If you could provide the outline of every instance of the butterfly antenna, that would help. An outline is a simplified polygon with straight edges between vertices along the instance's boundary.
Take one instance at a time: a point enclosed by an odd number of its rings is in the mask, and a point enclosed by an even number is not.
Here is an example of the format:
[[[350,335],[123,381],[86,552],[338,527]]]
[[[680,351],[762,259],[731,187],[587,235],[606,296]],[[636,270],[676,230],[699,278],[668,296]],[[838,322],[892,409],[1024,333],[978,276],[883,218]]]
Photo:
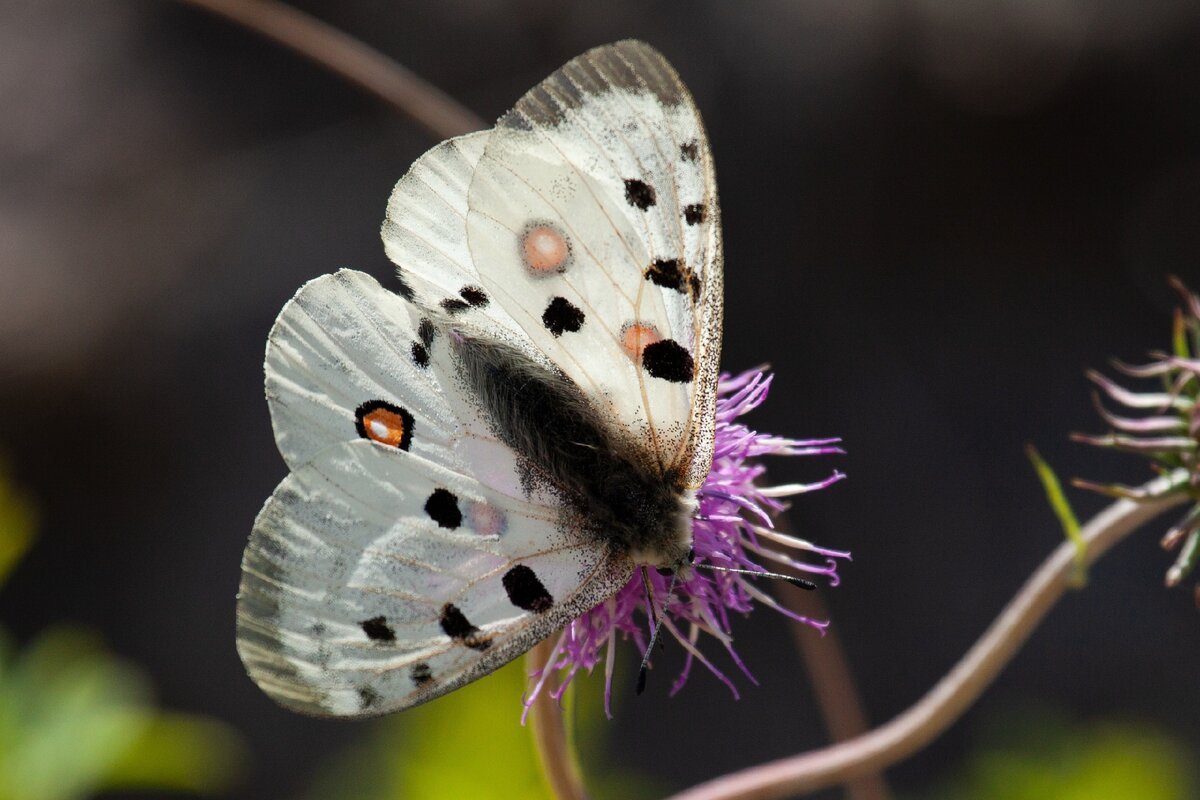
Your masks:
[[[693,563],[691,568],[746,575],[754,577],[764,577],[784,580],[793,585],[806,590],[813,590],[817,588],[816,584],[806,579],[775,572],[742,569],[705,563]]]
[[[647,590],[650,613],[653,623],[650,639],[639,668],[636,686],[636,694],[641,695],[644,691],[647,679],[649,659],[657,640],[662,624],[659,614],[654,605],[654,595],[646,567],[642,566],[641,570],[643,582]],[[672,595],[679,576],[679,572],[677,568],[672,573],[672,577],[664,603],[664,614],[666,605]]]

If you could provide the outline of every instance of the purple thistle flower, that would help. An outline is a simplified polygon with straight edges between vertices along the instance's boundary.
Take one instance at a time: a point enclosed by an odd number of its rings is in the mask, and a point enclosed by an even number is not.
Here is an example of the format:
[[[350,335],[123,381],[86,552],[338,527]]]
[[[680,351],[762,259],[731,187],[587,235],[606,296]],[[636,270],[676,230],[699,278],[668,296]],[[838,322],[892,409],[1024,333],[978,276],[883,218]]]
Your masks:
[[[694,563],[762,572],[780,568],[803,574],[826,576],[830,586],[838,585],[838,559],[849,559],[849,553],[820,547],[774,530],[772,517],[786,507],[783,498],[822,489],[846,477],[838,470],[818,483],[762,486],[757,483],[765,471],[759,456],[841,454],[840,439],[798,440],[754,432],[736,420],[765,402],[773,377],[752,369],[735,377],[723,373],[718,388],[716,439],[712,467],[704,485],[697,494],[699,509],[693,524]],[[737,686],[699,649],[697,635],[703,631],[719,641],[739,669],[754,683],[754,679],[732,646],[731,613],[748,614],[756,601],[823,633],[829,622],[808,618],[783,607],[750,578],[737,573],[691,569],[677,578],[673,593],[667,598],[673,576],[647,570],[663,634],[669,634],[687,651],[686,663],[671,688],[672,696],[683,687],[695,662],[700,662],[738,698]],[[622,590],[566,626],[558,637],[545,668],[535,675],[537,681],[525,699],[526,714],[555,671],[561,680],[550,693],[557,701],[580,670],[590,672],[603,659],[606,673],[605,712],[610,717],[612,675],[617,635],[634,641],[644,656],[648,640],[648,598],[641,574],[636,573]],[[818,564],[800,560],[787,550],[808,552],[819,558]]]
[[[1097,394],[1094,399],[1099,414],[1110,427],[1110,433],[1098,436],[1074,434],[1073,439],[1087,444],[1143,455],[1161,473],[1180,471],[1186,478],[1168,487],[1167,493],[1181,493],[1200,501],[1200,296],[1190,291],[1175,277],[1169,281],[1182,297],[1182,307],[1175,311],[1173,353],[1153,352],[1149,364],[1134,366],[1114,362],[1115,369],[1132,378],[1158,380],[1158,391],[1132,392],[1095,371],[1087,374],[1109,400],[1146,415],[1131,417],[1114,414],[1106,409]],[[1200,507],[1199,501],[1163,537],[1162,544],[1166,550],[1179,549],[1178,557],[1166,574],[1167,587],[1177,586],[1193,570],[1200,559]],[[1074,485],[1112,496],[1137,500],[1148,499],[1146,491],[1123,485],[1103,485],[1077,479]],[[1194,594],[1200,606],[1200,585]]]

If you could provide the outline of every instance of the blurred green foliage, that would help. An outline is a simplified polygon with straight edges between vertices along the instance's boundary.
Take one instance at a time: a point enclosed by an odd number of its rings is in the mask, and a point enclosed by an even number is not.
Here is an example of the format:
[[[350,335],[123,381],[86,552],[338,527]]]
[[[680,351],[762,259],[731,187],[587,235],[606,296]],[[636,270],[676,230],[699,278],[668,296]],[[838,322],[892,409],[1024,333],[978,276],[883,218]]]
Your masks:
[[[553,800],[541,771],[530,730],[520,724],[521,699],[527,689],[524,661],[519,659],[494,673],[436,701],[371,723],[373,729],[364,739],[322,767],[306,796],[308,800],[431,800],[484,797],[494,800]],[[603,677],[598,674],[576,679],[577,695],[568,702],[568,724],[576,734],[585,780],[593,798],[633,798],[659,796],[658,787],[627,770],[609,768],[604,759],[603,746],[605,727],[602,705]]]
[[[8,471],[4,464],[0,461],[0,586],[4,581],[32,544],[36,528],[36,519],[32,502],[17,489],[10,479]]]
[[[520,700],[525,684],[520,660],[486,677],[431,703],[372,722],[370,734],[322,767],[307,796],[312,800],[441,800],[454,797],[488,797],[497,800],[553,800],[541,774],[529,731],[519,724]]]
[[[72,800],[115,789],[152,789],[204,794],[219,793],[235,779],[245,759],[241,738],[227,725],[204,717],[160,711],[154,707],[150,682],[140,670],[110,653],[93,633],[66,626],[54,626],[20,650],[0,627],[0,800]],[[35,517],[32,504],[17,491],[0,466],[0,584],[35,540]]]
[[[1145,724],[1109,721],[1084,724],[1072,723],[1043,711],[1014,714],[995,725],[984,746],[973,756],[960,775],[935,796],[949,800],[1183,800],[1198,798],[1193,761],[1185,746]]]

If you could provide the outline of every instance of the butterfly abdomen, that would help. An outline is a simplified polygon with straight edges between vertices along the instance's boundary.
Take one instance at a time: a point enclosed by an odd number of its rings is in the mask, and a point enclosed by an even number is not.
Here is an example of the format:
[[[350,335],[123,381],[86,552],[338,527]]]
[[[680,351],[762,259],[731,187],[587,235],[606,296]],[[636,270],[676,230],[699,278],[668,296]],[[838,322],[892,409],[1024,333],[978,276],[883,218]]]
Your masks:
[[[603,542],[617,552],[648,563],[670,565],[678,563],[690,546],[691,494],[684,487],[683,476],[676,471],[662,471],[650,450],[632,437],[616,435],[572,380],[535,362],[511,346],[455,334],[455,350],[463,369],[462,374],[491,422],[495,435],[521,456],[525,482],[532,488],[548,488],[561,499],[572,527]]]

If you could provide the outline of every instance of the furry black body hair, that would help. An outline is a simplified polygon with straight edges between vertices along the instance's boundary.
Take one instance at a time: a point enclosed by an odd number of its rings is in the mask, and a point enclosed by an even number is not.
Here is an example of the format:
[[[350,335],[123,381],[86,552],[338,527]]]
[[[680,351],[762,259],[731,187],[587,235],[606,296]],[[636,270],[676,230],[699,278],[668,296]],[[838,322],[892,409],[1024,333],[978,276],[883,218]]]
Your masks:
[[[586,534],[602,541],[619,554],[639,554],[647,562],[667,566],[680,562],[691,542],[680,542],[680,517],[691,517],[685,505],[684,475],[673,472],[663,473],[653,453],[632,437],[624,437],[605,422],[577,385],[566,376],[534,362],[513,346],[453,334],[454,348],[463,368],[462,374],[492,422],[495,435],[520,455],[527,482],[550,487],[579,520]]]

